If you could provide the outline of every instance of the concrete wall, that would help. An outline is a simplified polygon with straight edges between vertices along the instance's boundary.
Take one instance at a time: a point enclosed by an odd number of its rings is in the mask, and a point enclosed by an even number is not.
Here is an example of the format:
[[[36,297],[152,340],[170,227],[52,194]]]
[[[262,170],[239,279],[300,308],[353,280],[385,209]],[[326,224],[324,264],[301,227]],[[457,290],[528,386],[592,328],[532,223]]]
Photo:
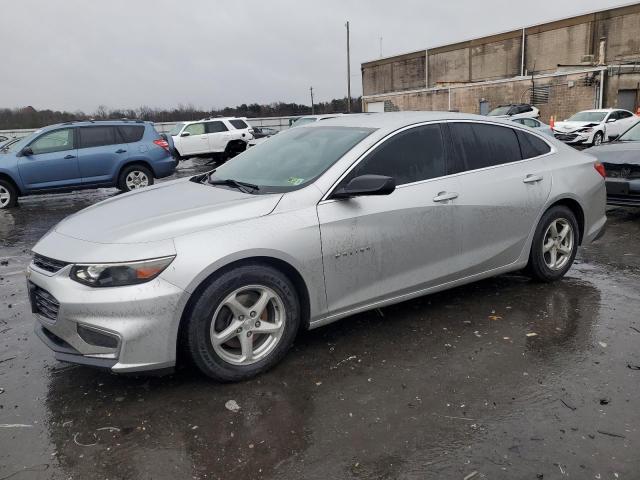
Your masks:
[[[424,87],[426,70],[425,65],[425,51],[419,51],[385,60],[369,62],[366,67],[362,68],[364,96],[376,93],[383,93],[395,91],[400,91]]]

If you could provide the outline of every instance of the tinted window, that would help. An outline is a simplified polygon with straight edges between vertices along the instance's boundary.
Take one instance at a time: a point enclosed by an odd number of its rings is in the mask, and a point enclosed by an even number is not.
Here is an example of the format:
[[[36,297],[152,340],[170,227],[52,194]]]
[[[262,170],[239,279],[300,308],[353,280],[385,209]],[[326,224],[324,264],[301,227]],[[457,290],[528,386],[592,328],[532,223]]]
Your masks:
[[[520,122],[527,126],[533,128],[537,128],[541,125],[536,120],[527,118],[525,119],[521,119],[524,121]]]
[[[220,121],[217,121],[213,122],[207,122],[206,125],[206,132],[209,133],[216,133],[221,132],[228,131],[228,129],[224,124],[224,123]],[[246,127],[242,127],[240,128],[244,128]]]
[[[619,119],[623,119],[631,117],[633,115],[631,112],[623,111],[619,111],[618,113],[618,117]]]
[[[74,138],[73,129],[61,129],[46,133],[34,141],[30,146],[34,154],[50,153],[64,151],[74,149]]]
[[[440,125],[427,125],[410,129],[394,136],[385,142],[357,166],[348,176],[343,183],[346,183],[354,177],[367,174],[383,175],[393,177],[398,185],[439,177],[445,175],[445,155]]]
[[[183,133],[188,133],[191,135],[201,135],[205,133],[205,124],[203,123],[197,123],[189,125],[184,129]]]
[[[521,131],[517,131],[517,135],[520,146],[523,159],[533,158],[550,152],[550,148],[548,144],[541,139],[533,135]]]
[[[119,141],[125,143],[132,143],[137,142],[141,140],[144,134],[145,126],[128,126],[120,126],[116,127],[119,135]]]
[[[475,123],[451,123],[450,127],[452,132],[457,171],[472,170],[522,160],[519,144],[514,130],[510,128],[494,125]]]
[[[229,121],[235,128],[240,129],[244,129],[248,128],[248,125],[242,120],[231,120]]]
[[[86,148],[109,145],[116,143],[115,136],[115,127],[109,126],[98,126],[94,127],[80,127],[80,139],[79,148]]]

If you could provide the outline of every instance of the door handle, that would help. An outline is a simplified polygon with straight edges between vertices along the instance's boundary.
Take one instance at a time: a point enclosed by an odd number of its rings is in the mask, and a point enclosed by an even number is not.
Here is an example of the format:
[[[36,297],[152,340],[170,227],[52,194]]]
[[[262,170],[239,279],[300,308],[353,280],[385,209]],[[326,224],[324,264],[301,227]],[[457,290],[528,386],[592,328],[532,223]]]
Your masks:
[[[543,177],[536,175],[528,174],[523,180],[524,183],[529,184],[535,183],[539,182],[543,180]]]
[[[444,202],[455,199],[458,197],[458,193],[452,192],[440,192],[433,198],[433,202]]]
[[[73,155],[69,154],[65,156],[64,159],[70,159],[77,158]]]
[[[118,149],[115,153],[121,154],[122,153],[126,153],[126,150],[122,149]]]

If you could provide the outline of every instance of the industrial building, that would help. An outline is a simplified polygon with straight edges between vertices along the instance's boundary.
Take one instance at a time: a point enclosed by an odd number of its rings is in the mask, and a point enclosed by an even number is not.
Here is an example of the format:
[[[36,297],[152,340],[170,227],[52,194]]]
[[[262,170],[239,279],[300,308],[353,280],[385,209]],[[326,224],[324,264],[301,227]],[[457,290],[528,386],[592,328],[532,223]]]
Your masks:
[[[640,104],[640,3],[601,11],[479,38],[366,62],[361,65],[363,88],[363,111],[430,110],[449,110],[485,114],[502,103],[532,103],[540,109],[542,119],[547,120],[552,116],[561,119],[583,109],[615,107],[636,111]]]

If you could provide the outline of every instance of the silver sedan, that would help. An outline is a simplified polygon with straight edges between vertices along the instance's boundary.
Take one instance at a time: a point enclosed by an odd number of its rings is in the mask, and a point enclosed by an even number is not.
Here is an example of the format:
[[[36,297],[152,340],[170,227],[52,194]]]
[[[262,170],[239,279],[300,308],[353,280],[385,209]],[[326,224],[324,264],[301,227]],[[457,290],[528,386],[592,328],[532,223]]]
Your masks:
[[[571,268],[578,246],[588,244],[600,236],[606,223],[604,170],[595,159],[515,123],[469,115],[433,112],[401,112],[344,116],[285,131],[206,174],[165,183],[109,199],[64,219],[38,242],[28,271],[30,300],[37,320],[36,331],[59,359],[126,372],[173,368],[181,350],[207,375],[219,381],[237,381],[265,371],[284,357],[300,329],[315,328],[351,315],[507,272],[525,269],[535,279],[547,282],[559,280]]]

